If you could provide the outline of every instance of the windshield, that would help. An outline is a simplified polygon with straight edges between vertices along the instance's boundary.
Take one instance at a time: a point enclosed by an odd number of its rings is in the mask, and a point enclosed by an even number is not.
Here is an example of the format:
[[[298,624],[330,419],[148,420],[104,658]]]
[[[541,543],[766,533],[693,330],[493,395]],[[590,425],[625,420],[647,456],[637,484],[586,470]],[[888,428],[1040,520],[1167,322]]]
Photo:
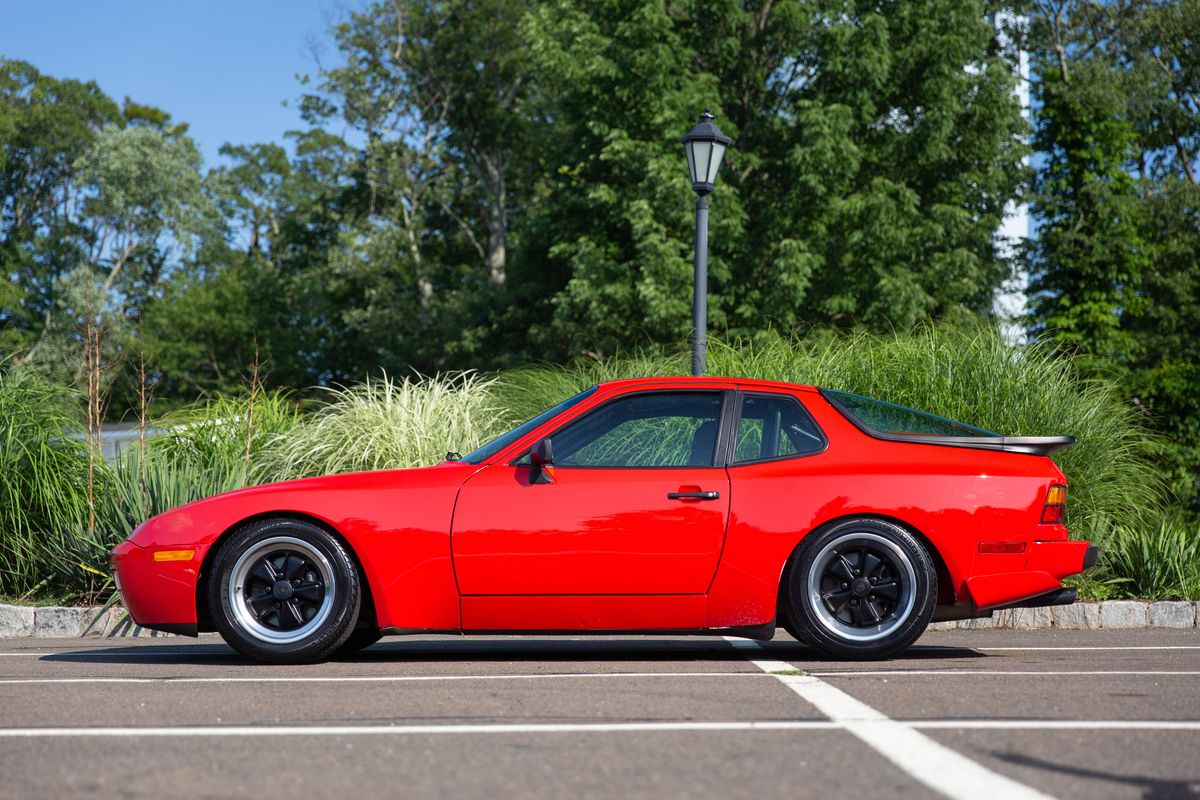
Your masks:
[[[472,464],[479,464],[555,416],[580,402],[594,393],[598,387],[592,387],[562,402],[547,410],[530,420],[464,456],[461,461]]]
[[[823,393],[832,399],[839,408],[861,426],[876,434],[896,435],[975,437],[999,437],[1000,434],[936,415],[891,403],[846,392],[822,389]]]

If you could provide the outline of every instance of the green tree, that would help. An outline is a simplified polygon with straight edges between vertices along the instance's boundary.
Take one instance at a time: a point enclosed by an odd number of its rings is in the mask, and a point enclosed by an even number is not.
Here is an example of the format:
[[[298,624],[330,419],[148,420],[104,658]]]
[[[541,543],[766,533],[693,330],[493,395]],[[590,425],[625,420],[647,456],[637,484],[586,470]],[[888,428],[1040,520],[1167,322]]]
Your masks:
[[[93,82],[59,80],[42,74],[27,62],[0,59],[0,269],[7,279],[5,288],[0,290],[0,351],[8,353],[32,346],[56,307],[58,282],[86,261],[90,241],[76,183],[80,158],[90,150],[100,128],[121,122],[120,108]]]

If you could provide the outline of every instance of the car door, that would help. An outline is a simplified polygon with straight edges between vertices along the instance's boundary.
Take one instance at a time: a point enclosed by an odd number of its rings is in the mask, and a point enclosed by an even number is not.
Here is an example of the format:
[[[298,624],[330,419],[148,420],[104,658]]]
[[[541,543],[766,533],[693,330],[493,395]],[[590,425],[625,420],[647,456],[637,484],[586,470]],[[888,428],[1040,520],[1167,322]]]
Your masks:
[[[455,509],[451,542],[457,580],[463,596],[704,595],[713,579],[724,539],[729,507],[728,479],[724,468],[716,464],[726,392],[715,391],[652,391],[623,395],[604,403],[550,435],[555,462],[543,472],[531,465],[528,453],[511,462],[487,466],[463,483]]]

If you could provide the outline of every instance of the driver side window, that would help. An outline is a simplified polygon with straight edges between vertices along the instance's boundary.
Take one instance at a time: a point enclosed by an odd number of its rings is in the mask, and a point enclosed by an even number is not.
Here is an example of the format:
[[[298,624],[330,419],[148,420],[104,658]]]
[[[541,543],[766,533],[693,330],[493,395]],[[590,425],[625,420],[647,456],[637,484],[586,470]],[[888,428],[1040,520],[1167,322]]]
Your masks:
[[[634,395],[611,402],[585,416],[553,436],[556,467],[710,467],[713,462],[722,404],[722,395],[718,392],[663,392]]]

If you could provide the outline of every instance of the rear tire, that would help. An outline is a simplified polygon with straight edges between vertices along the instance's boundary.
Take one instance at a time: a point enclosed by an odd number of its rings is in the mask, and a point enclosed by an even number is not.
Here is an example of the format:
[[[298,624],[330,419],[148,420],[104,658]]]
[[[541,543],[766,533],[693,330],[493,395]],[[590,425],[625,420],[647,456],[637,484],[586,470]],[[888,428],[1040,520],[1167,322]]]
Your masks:
[[[357,570],[342,542],[313,523],[291,519],[269,519],[253,523],[229,538],[217,552],[208,589],[209,609],[216,628],[227,643],[237,651],[257,661],[280,664],[309,663],[327,659],[353,634],[361,605],[361,589]]]
[[[895,524],[876,519],[861,518],[842,521],[806,536],[791,561],[784,577],[788,632],[823,654],[836,658],[865,660],[889,658],[910,646],[925,630],[936,606],[937,580],[934,565],[925,547],[910,532]]]

